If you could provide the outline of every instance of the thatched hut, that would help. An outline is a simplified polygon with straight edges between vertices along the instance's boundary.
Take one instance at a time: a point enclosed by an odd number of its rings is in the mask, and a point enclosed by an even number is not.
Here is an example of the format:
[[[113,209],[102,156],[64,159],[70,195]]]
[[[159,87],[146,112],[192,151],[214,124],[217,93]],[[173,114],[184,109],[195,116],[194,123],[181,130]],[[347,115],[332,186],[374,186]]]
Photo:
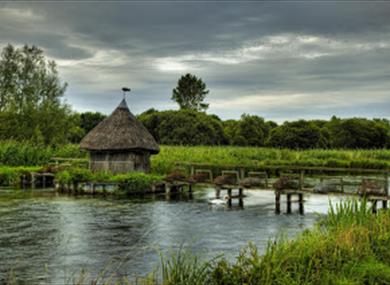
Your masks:
[[[81,148],[90,152],[90,169],[93,171],[110,171],[113,173],[124,173],[132,171],[150,171],[150,155],[159,153],[159,147],[152,135],[148,131],[135,117],[130,111],[124,98],[119,105],[110,116],[105,119],[87,134],[82,140],[80,144]]]

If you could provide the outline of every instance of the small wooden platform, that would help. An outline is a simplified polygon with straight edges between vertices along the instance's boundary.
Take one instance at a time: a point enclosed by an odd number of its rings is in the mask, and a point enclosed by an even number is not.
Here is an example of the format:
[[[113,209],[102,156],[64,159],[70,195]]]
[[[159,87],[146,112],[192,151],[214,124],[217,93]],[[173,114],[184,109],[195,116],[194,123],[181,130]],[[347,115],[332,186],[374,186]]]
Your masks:
[[[221,197],[221,191],[227,191],[227,195],[226,197],[227,201],[227,205],[231,208],[232,204],[233,199],[238,199],[239,206],[242,207],[243,207],[244,203],[243,202],[243,198],[245,197],[244,192],[244,188],[241,187],[237,188],[237,186],[235,185],[223,185],[215,188],[216,199],[220,199]],[[238,189],[238,193],[239,194],[233,195],[233,189]]]
[[[366,198],[368,202],[370,202],[372,205],[372,211],[373,213],[377,213],[378,209],[377,208],[378,202],[382,202],[382,209],[387,209],[388,207],[388,202],[390,199],[390,197],[388,196],[369,195],[368,195]]]
[[[54,176],[56,176],[52,173],[46,172],[30,172],[27,174],[23,174],[20,181],[21,183],[21,188],[24,189],[29,188],[33,189],[38,188],[53,188],[54,186]]]
[[[281,199],[282,195],[286,195],[287,210],[287,214],[290,214],[292,211],[292,198],[294,195],[299,197],[298,198],[299,208],[299,212],[302,216],[304,213],[304,194],[308,192],[301,190],[288,189],[284,190],[275,190],[275,213],[280,215],[281,211],[280,207],[281,203]]]

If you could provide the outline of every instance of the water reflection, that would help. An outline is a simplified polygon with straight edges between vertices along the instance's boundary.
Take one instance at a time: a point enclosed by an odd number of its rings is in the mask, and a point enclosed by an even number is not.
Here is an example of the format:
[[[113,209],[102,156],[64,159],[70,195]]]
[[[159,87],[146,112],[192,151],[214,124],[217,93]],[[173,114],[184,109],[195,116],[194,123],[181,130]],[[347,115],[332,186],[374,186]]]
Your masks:
[[[305,215],[275,215],[274,193],[264,191],[247,191],[243,210],[236,203],[230,208],[223,206],[211,206],[206,202],[215,196],[213,188],[194,191],[193,197],[186,195],[168,197],[164,195],[123,200],[60,196],[53,194],[30,195],[21,199],[8,194],[0,194],[0,280],[4,280],[12,267],[17,279],[22,280],[29,284],[40,281],[49,282],[69,280],[73,275],[78,275],[81,268],[85,268],[91,275],[97,275],[104,267],[121,275],[133,276],[145,274],[154,268],[159,258],[157,249],[165,252],[171,249],[176,249],[185,244],[195,250],[204,252],[205,257],[213,257],[222,252],[229,258],[234,258],[242,247],[252,240],[263,251],[270,238],[274,238],[281,233],[293,235],[314,224],[319,214],[326,213],[329,201],[328,196],[312,195],[306,197]],[[331,198],[334,202],[344,198],[335,196]],[[281,203],[284,212],[285,203]]]

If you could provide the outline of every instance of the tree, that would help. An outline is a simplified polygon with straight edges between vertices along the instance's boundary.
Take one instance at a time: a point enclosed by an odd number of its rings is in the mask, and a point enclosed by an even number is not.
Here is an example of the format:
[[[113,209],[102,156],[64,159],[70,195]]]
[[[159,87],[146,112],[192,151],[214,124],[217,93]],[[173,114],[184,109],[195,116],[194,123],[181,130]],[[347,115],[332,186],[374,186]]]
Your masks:
[[[190,74],[186,74],[179,79],[177,87],[173,89],[172,96],[172,100],[178,103],[181,109],[187,109],[199,111],[205,110],[208,108],[208,104],[204,103],[203,102],[206,96],[210,92],[206,88],[206,84],[199,78],[194,75]]]
[[[89,131],[90,131],[96,126],[103,120],[107,117],[103,114],[99,112],[85,112],[80,114],[80,126],[84,131],[86,135]]]
[[[330,132],[331,142],[332,147],[337,148],[382,148],[387,147],[388,143],[390,140],[389,125],[388,121],[375,119],[371,120],[361,118],[339,119],[334,117],[327,125]]]
[[[67,86],[67,83],[62,84],[59,78],[55,62],[46,60],[41,49],[34,46],[30,46],[26,45],[20,48],[16,48],[11,45],[7,45],[2,52],[0,60],[0,138],[5,139],[32,140],[38,143],[55,144],[66,143],[69,139],[70,131],[74,126],[74,120],[67,120],[71,114],[70,107],[61,101]]]
[[[325,133],[321,131],[321,130],[314,122],[302,120],[291,122],[286,122],[282,125],[271,130],[271,131],[266,144],[269,146],[274,147],[298,149],[323,148],[327,146],[326,137],[324,137]]]
[[[265,122],[265,120],[261,117],[254,115],[243,114],[239,120],[228,120],[223,122],[224,130],[226,136],[228,140],[230,145],[247,146],[264,146],[267,137],[271,129],[275,128],[277,124],[271,121]]]
[[[202,112],[198,112],[193,110],[163,111],[158,111],[151,109],[139,115],[138,118],[144,125],[159,143],[173,145],[216,145],[227,144],[223,130],[222,123],[215,115],[208,115]]]

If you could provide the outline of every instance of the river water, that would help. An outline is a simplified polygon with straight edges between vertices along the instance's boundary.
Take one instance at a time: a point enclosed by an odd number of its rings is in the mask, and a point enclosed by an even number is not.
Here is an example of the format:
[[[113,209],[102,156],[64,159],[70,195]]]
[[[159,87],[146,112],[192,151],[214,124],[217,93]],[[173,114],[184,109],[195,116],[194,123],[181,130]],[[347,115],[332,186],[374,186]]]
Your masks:
[[[264,251],[269,240],[281,235],[293,236],[314,224],[320,215],[326,213],[330,199],[335,203],[342,198],[323,195],[306,195],[305,215],[300,215],[296,212],[289,214],[274,215],[274,192],[257,190],[247,191],[243,209],[233,204],[232,209],[221,206],[210,206],[207,201],[215,195],[213,189],[197,189],[192,197],[184,196],[169,199],[164,195],[151,197],[124,199],[77,197],[39,191],[14,194],[15,191],[0,190],[0,283],[13,278],[23,284],[45,283],[58,284],[72,283],[72,278],[80,277],[80,270],[84,270],[92,277],[96,276],[104,270],[115,272],[116,276],[127,276],[131,278],[144,275],[154,269],[159,263],[159,255],[182,247],[190,249],[207,259],[222,254],[232,260],[249,241],[257,245],[260,250]],[[286,207],[282,202],[282,214]],[[297,210],[298,205],[293,205],[293,210]]]

